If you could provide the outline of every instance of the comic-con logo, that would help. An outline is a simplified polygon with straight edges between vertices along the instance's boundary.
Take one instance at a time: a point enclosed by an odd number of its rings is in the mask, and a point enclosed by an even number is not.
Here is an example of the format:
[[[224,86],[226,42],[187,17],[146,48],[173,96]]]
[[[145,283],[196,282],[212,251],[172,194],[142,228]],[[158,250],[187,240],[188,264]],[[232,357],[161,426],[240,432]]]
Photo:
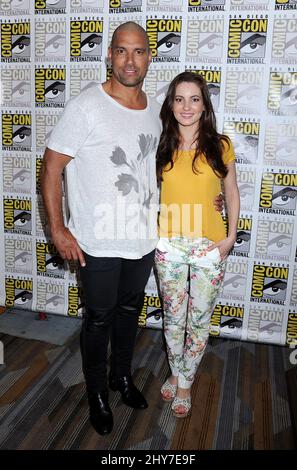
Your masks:
[[[218,112],[220,101],[221,79],[221,68],[216,68],[212,69],[211,67],[198,69],[197,68],[187,67],[185,71],[190,71],[197,74],[201,75],[206,81],[211,100],[215,112]]]
[[[146,28],[153,59],[153,62],[180,62],[180,47],[182,31],[182,19],[175,19],[165,18],[163,19],[147,19],[146,24]]]
[[[81,61],[102,61],[102,42],[103,24],[103,20],[92,20],[74,20],[70,21],[70,60],[78,62]]]
[[[270,165],[289,166],[297,166],[296,152],[297,144],[297,125],[296,120],[291,119],[284,122],[277,123],[268,123],[265,130],[264,151],[264,162]]]
[[[189,18],[187,24],[186,60],[188,62],[220,63],[221,63],[223,54],[222,51],[223,44],[224,22],[223,18],[209,18],[201,20]]]
[[[72,64],[70,70],[70,97],[76,96],[82,91],[90,87],[98,85],[98,83],[101,83],[101,68],[92,64],[83,63],[85,64]]]
[[[37,112],[35,116],[36,128],[36,147],[38,152],[43,152],[44,151],[53,129],[57,123],[59,119],[60,115],[60,111],[53,110],[49,111],[45,110],[48,112]]]
[[[237,227],[237,236],[231,254],[245,257],[249,257],[251,237],[252,225],[252,217],[239,217]],[[228,219],[224,216],[223,219],[227,231],[228,229]]]
[[[229,256],[227,260],[223,284],[223,290],[220,296],[225,299],[244,300],[246,291],[248,269],[248,265],[247,260],[233,257]]]
[[[296,0],[275,0],[275,10],[293,10],[297,9],[297,4]]]
[[[2,149],[10,151],[31,151],[32,144],[32,140],[31,136],[32,132],[31,123],[32,121],[31,114],[18,114],[2,113]]]
[[[35,0],[35,14],[62,14],[66,13],[66,0]]]
[[[33,288],[33,281],[30,279],[26,279],[11,277],[7,277],[5,280],[5,292],[6,296],[5,305],[8,308],[16,307],[19,308],[24,308],[28,310],[32,310]]]
[[[36,20],[35,25],[35,60],[38,62],[42,62],[65,61],[66,49],[66,21],[57,18],[53,21]]]
[[[256,302],[263,302],[275,304],[284,304],[286,297],[289,268],[285,266],[258,264],[255,263],[253,269],[253,276],[250,300]]]
[[[297,108],[297,72],[285,71],[287,72],[279,71],[274,72],[270,72],[269,86],[267,108],[270,113],[276,115],[292,115],[296,116]]]
[[[31,161],[32,159],[30,155],[25,153],[13,155],[10,153],[8,154],[4,154],[2,158],[3,182],[3,186],[4,192],[9,193],[18,193],[22,194],[31,193]]]
[[[225,98],[225,112],[230,113],[237,113],[242,115],[249,114],[258,115],[261,111],[259,104],[261,100],[264,79],[263,70],[259,69],[246,69],[242,70],[236,69],[228,70],[226,75]]]
[[[40,279],[40,277],[37,281],[36,290],[36,307],[37,311],[53,313],[60,314],[64,314],[65,298],[65,288],[63,283],[52,280],[54,279],[48,280],[46,278]]]
[[[274,21],[272,42],[272,46],[271,59],[272,63],[285,64],[292,64],[297,62],[297,23],[296,18],[275,18]]]
[[[3,22],[1,25],[1,62],[30,62],[30,21],[27,22],[17,22],[13,23],[7,22]]]
[[[255,193],[256,171],[254,167],[249,166],[239,165],[236,170],[237,174],[237,180],[240,196],[240,203],[241,209],[245,211],[249,211],[253,209],[254,205]]]
[[[288,317],[287,329],[286,334],[286,344],[289,345],[293,344],[297,345],[297,313],[289,312]]]
[[[54,245],[46,242],[40,241],[36,241],[36,252],[37,270],[37,274],[42,276],[46,276],[58,278],[64,278],[65,268],[64,261],[59,254],[56,249]]]
[[[236,306],[225,304],[217,304],[214,309],[212,315],[210,322],[210,335],[215,336],[227,337],[231,337],[239,339],[241,338],[242,327],[244,315],[244,307],[236,305]]]
[[[0,5],[0,15],[28,15],[30,12],[30,0],[1,0]]]
[[[85,303],[83,299],[83,293],[82,288],[76,285],[69,285],[68,288],[68,302],[67,315],[75,317],[80,316],[83,312],[85,305]]]
[[[39,67],[35,69],[35,103],[36,107],[64,107],[65,103],[66,72],[66,67],[48,68]]]
[[[26,234],[31,235],[32,226],[31,217],[32,204],[31,199],[19,198],[12,198],[4,197],[3,201],[4,215],[4,228],[5,232],[11,233],[15,233]]]
[[[224,10],[226,0],[188,0],[188,12],[209,11],[220,11]]]
[[[8,272],[21,273],[28,274],[32,274],[32,240],[20,237],[21,236],[15,237],[5,235],[4,243],[5,253],[5,270]]]
[[[70,0],[70,9],[71,13],[103,13],[104,5],[104,0]]]
[[[249,311],[248,319],[247,334],[247,338],[249,341],[271,343],[280,344],[281,340],[282,326],[284,318],[284,311],[269,305],[269,309],[265,306],[261,306],[251,307]]]
[[[295,267],[293,273],[292,288],[291,292],[290,305],[297,306],[297,267]]]
[[[229,136],[233,143],[236,156],[237,163],[255,163],[257,159],[258,153],[258,148],[260,127],[260,123],[258,122],[239,120],[241,121],[233,120],[229,121],[224,121],[223,132]]]
[[[235,18],[229,20],[228,50],[227,59],[227,63],[264,63],[267,35],[268,18]]]
[[[161,66],[163,65],[159,65],[154,68],[150,68],[147,73],[145,80],[145,91],[147,95],[154,98],[161,104],[162,104],[164,100],[170,83],[173,79],[179,72],[179,68],[167,68]]]
[[[146,9],[149,13],[154,11],[159,12],[179,12],[183,10],[183,0],[146,0]]]
[[[12,65],[7,66],[2,66],[1,72],[2,100],[2,105],[6,106],[31,107],[31,70],[28,66]]]
[[[289,261],[292,248],[292,244],[294,228],[294,222],[292,221],[264,219],[260,217],[257,226],[257,234],[255,251],[255,255],[260,258],[269,258],[284,261]]]
[[[144,326],[158,329],[162,329],[162,323],[163,319],[162,314],[161,299],[157,296],[151,296],[145,295],[144,300],[143,306],[139,316],[138,323],[139,326]]]
[[[37,237],[44,238],[49,238],[50,234],[49,227],[49,225],[45,208],[42,199],[39,195],[37,195],[36,200],[36,212],[35,216],[36,220],[36,233]]]
[[[109,12],[110,14],[119,13],[128,13],[141,12],[142,10],[142,4],[143,0],[109,0]]]
[[[40,180],[41,175],[41,171],[42,163],[43,159],[42,156],[36,156],[35,164],[36,182],[36,193],[39,194],[40,194],[41,188],[41,178]]]
[[[295,215],[297,196],[297,174],[283,173],[264,172],[262,176],[260,195],[259,208],[260,212],[272,213],[288,215]]]
[[[253,11],[257,10],[259,11],[268,10],[270,0],[230,0],[230,10],[253,10]]]

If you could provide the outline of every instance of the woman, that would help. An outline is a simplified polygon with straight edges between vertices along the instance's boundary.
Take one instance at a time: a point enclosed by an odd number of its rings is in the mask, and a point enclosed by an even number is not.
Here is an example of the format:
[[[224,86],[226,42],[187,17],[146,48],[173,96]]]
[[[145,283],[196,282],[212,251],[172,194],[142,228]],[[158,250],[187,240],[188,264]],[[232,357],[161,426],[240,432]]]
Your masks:
[[[190,389],[194,380],[196,371],[204,352],[209,334],[209,324],[215,300],[222,282],[227,257],[236,239],[239,210],[239,195],[236,178],[234,149],[229,138],[217,132],[214,112],[206,83],[202,76],[189,72],[184,72],[175,77],[169,87],[160,115],[163,125],[163,129],[157,154],[157,166],[158,176],[161,183],[160,230],[160,239],[156,252],[156,264],[164,313],[164,330],[171,375],[161,388],[162,399],[172,402],[173,415],[177,417],[185,417],[189,414],[191,407]],[[213,200],[220,191],[222,181],[228,213],[228,231],[227,235],[221,214],[214,209]]]

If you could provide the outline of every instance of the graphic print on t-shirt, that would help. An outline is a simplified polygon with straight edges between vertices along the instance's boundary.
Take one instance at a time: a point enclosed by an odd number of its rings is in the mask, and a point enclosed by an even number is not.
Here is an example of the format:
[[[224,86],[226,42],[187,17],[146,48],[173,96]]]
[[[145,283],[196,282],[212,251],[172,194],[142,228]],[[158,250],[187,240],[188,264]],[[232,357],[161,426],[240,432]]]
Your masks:
[[[121,147],[117,146],[112,153],[110,160],[118,167],[121,172],[117,177],[117,181],[114,183],[121,195],[122,196],[128,196],[133,189],[139,196],[138,202],[140,213],[140,223],[147,224],[147,217],[145,213],[149,208],[153,194],[149,187],[149,180],[150,176],[148,172],[149,168],[147,162],[147,156],[153,152],[155,152],[157,147],[157,137],[153,137],[152,134],[140,134],[138,137],[138,142],[140,150],[135,160],[129,159],[125,152]]]

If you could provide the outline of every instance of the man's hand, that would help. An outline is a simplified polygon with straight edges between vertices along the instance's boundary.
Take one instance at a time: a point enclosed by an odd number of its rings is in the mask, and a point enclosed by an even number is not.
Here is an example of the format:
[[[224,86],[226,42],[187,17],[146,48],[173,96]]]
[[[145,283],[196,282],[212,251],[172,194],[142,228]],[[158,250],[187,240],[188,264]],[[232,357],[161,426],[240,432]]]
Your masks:
[[[222,193],[221,193],[217,196],[216,196],[213,203],[215,207],[215,210],[221,213],[222,213],[224,204],[224,199]]]
[[[74,260],[79,262],[83,268],[86,264],[85,259],[82,251],[73,235],[71,233],[67,228],[64,227],[56,230],[52,230],[52,240],[60,255],[64,259],[70,261]]]

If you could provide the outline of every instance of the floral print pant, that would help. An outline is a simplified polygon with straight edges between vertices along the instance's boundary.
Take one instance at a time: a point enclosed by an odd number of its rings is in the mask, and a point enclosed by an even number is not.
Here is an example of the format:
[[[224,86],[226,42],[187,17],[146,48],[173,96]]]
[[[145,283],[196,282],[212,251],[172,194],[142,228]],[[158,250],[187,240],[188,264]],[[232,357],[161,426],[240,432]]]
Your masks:
[[[206,251],[207,246],[214,243],[206,238],[192,239],[179,237],[181,238],[161,238],[157,246],[155,259],[164,312],[164,331],[171,374],[178,377],[178,386],[184,388],[190,388],[194,380],[197,369],[203,355],[209,335],[209,325],[213,307],[221,286],[226,262],[221,260],[219,250]]]

